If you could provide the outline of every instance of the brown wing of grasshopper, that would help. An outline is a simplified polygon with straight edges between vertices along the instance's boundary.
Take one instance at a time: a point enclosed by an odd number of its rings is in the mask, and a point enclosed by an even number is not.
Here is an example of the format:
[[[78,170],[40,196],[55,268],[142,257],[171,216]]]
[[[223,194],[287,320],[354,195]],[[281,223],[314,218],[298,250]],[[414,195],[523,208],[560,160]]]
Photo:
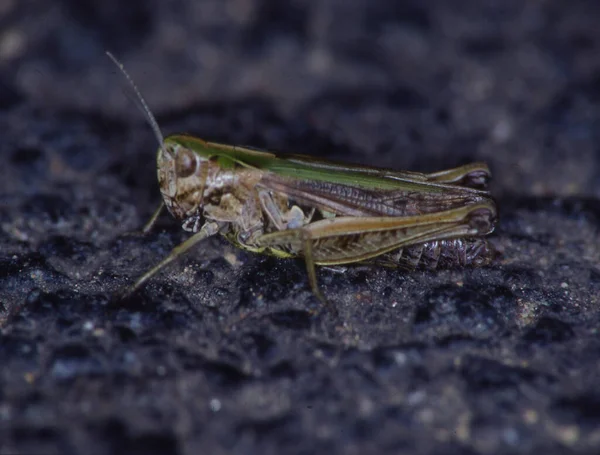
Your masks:
[[[314,222],[300,228],[266,234],[256,239],[256,244],[262,247],[282,250],[304,256],[311,286],[316,295],[323,301],[316,280],[315,265],[339,265],[367,261],[394,250],[405,247],[435,241],[483,236],[493,231],[496,215],[495,204],[489,202],[424,215],[403,217],[339,217]]]
[[[485,186],[489,177],[489,171],[486,166],[480,163],[473,164],[432,174],[398,172],[386,174],[385,179],[395,181],[391,188],[372,188],[361,186],[320,180],[300,179],[280,175],[270,172],[265,173],[258,184],[259,187],[280,193],[302,205],[314,207],[333,214],[357,217],[378,216],[402,217],[444,211],[490,200],[489,192],[471,187],[476,185]]]

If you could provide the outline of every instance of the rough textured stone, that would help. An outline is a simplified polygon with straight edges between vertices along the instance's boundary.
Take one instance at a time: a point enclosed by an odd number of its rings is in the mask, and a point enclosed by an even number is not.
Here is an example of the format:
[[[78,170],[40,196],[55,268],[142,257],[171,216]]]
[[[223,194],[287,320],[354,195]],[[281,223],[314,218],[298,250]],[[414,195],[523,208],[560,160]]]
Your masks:
[[[600,8],[595,1],[449,0],[192,1],[142,2],[61,0],[56,2],[3,2],[0,9],[0,272],[0,453],[189,453],[233,454],[394,453],[596,453],[600,451],[600,333],[600,250],[597,234],[600,222],[600,27]],[[159,203],[154,160],[156,144],[121,78],[103,53],[107,47],[120,57],[146,97],[165,133],[188,132],[214,140],[405,169],[432,171],[480,159],[490,163],[502,219],[493,238],[503,257],[486,269],[406,273],[385,269],[351,268],[344,274],[320,271],[320,284],[341,314],[312,314],[318,305],[308,289],[303,264],[242,253],[219,239],[208,240],[125,303],[110,298],[187,237],[167,215],[146,238],[135,234]]]

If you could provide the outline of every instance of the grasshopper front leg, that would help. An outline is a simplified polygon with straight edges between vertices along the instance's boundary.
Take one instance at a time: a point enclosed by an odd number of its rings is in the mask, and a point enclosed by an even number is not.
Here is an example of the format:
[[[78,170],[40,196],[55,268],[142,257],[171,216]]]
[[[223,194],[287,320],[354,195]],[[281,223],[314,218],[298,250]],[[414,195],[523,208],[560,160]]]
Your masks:
[[[169,264],[184,254],[198,243],[211,236],[216,234],[219,230],[219,225],[215,222],[206,222],[198,232],[188,239],[174,248],[162,261],[144,274],[129,288],[125,292],[124,297],[130,296],[132,294],[137,290],[149,279]]]
[[[306,214],[299,206],[294,205],[288,209],[287,198],[280,197],[277,193],[273,194],[269,191],[265,190],[259,190],[258,194],[261,206],[268,217],[278,231],[297,228],[305,225],[309,223],[314,215],[316,209],[314,207]]]

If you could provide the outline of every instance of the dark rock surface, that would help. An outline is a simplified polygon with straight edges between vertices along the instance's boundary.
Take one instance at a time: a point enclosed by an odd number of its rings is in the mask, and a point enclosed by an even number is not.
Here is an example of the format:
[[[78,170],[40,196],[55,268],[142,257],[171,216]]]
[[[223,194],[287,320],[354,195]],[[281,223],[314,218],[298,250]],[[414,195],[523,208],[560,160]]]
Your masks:
[[[0,1],[0,453],[159,454],[472,453],[600,453],[600,243],[600,5],[595,1],[458,0],[454,1],[291,0],[123,1]],[[165,133],[190,132],[209,139],[405,169],[432,171],[481,159],[490,164],[502,217],[493,240],[504,253],[498,263],[486,269],[406,273],[384,269],[352,268],[344,275],[321,270],[320,283],[341,314],[311,314],[318,305],[308,290],[303,264],[246,254],[214,238],[159,276],[125,305],[110,298],[188,236],[166,215],[147,238],[129,234],[142,226],[158,203],[153,135],[126,95],[128,89],[102,52],[107,48],[121,58],[147,98]]]

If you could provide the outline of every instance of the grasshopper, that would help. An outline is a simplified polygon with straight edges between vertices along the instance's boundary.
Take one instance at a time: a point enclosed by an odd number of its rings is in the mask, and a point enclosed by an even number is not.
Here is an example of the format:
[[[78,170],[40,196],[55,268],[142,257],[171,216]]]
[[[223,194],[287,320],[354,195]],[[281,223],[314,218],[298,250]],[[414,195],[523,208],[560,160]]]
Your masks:
[[[131,294],[158,272],[206,238],[220,234],[236,246],[249,251],[284,258],[304,258],[311,290],[320,300],[326,302],[317,284],[316,266],[337,266],[355,263],[366,263],[407,269],[486,265],[495,253],[483,237],[493,232],[497,217],[496,205],[486,187],[491,174],[486,164],[476,163],[428,174],[330,162],[301,155],[285,155],[249,148],[204,141],[193,136],[178,134],[164,139],[157,122],[130,76],[112,54],[107,53],[131,85],[159,143],[157,155],[157,174],[163,201],[143,231],[148,232],[164,207],[193,235],[175,248],[166,258],[139,278],[129,290]]]

